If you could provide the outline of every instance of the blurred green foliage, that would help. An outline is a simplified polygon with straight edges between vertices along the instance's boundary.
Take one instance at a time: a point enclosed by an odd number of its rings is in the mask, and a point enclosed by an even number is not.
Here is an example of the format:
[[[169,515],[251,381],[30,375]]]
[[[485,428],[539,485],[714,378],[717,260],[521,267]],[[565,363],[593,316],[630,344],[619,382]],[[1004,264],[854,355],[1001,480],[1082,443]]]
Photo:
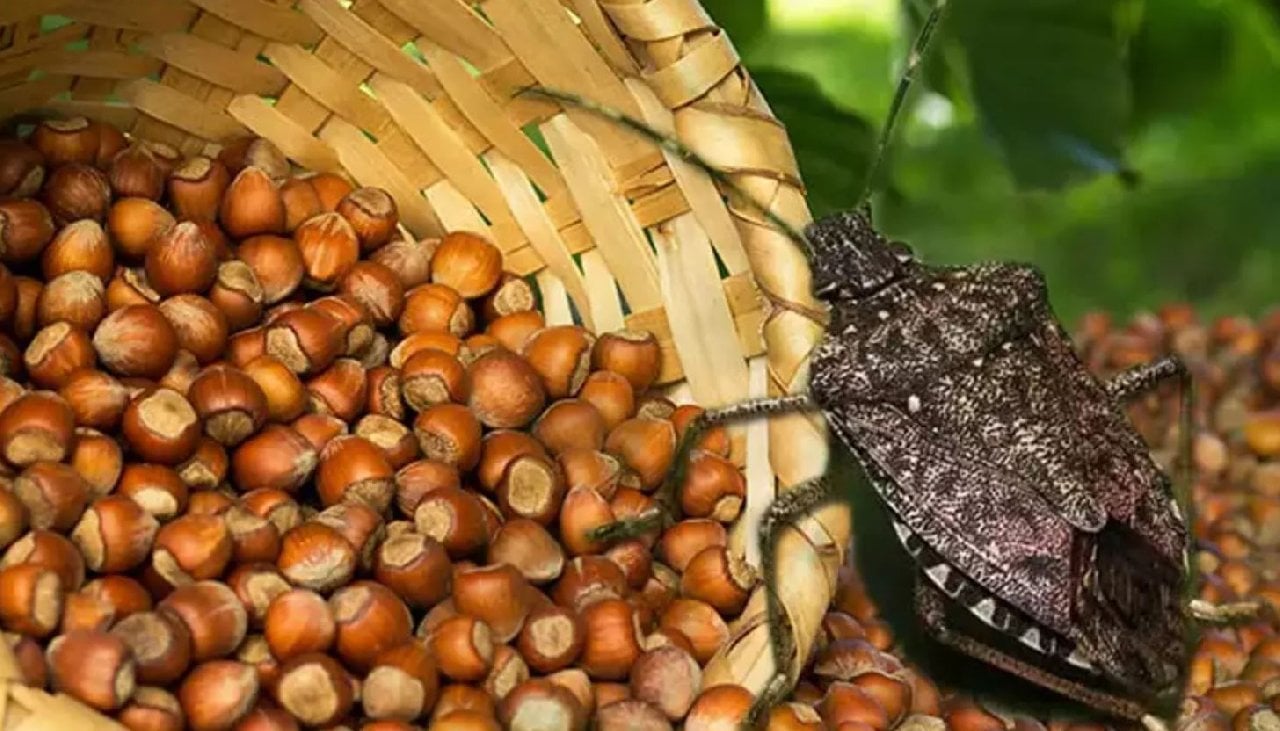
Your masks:
[[[933,260],[953,263],[995,258],[1030,260],[1045,269],[1058,311],[1071,321],[1090,308],[1104,308],[1122,315],[1172,300],[1192,300],[1206,313],[1256,312],[1280,301],[1280,0],[950,0],[948,12],[902,116],[874,200],[878,225]],[[815,216],[855,205],[908,48],[933,0],[824,0],[706,0],[707,9],[729,32],[772,106],[790,130]]]

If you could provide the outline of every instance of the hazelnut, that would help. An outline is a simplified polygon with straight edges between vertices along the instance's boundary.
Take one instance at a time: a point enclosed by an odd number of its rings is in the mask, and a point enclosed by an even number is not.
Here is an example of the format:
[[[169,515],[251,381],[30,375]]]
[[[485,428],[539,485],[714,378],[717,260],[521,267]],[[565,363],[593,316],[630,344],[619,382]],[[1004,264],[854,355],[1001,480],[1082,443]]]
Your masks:
[[[247,664],[232,660],[214,660],[197,665],[183,681],[177,693],[189,727],[193,731],[229,731],[254,708],[259,692],[259,681],[255,669]]]
[[[65,119],[49,119],[38,122],[28,141],[41,155],[51,168],[71,163],[92,164],[96,162],[101,140],[101,127],[82,116]]]
[[[408,336],[400,340],[388,353],[388,363],[395,368],[402,368],[409,358],[417,352],[427,349],[436,349],[455,356],[460,356],[462,345],[461,341],[458,337],[446,332],[422,331]]]
[[[576,395],[590,371],[591,352],[595,339],[589,332],[579,326],[565,325],[544,328],[530,335],[523,344],[521,352],[541,378],[549,396],[555,399]]]
[[[377,654],[361,692],[364,712],[372,718],[411,721],[423,716],[435,705],[439,691],[439,676],[435,662],[426,647],[416,642],[407,642]]]
[[[366,571],[372,568],[376,549],[385,537],[385,526],[379,513],[365,504],[358,502],[347,502],[329,507],[316,515],[313,520],[334,528],[348,541],[357,552],[359,568]]]
[[[17,263],[29,261],[39,256],[54,238],[56,230],[54,221],[48,208],[38,201],[26,199],[0,201],[0,255],[6,263]]]
[[[98,278],[104,287],[115,272],[115,256],[104,230],[98,222],[91,220],[81,220],[59,230],[42,253],[42,272],[45,280],[50,281],[69,272],[84,271]]]
[[[637,417],[623,422],[608,433],[604,450],[616,456],[637,475],[641,485],[647,489],[653,489],[660,485],[673,463],[676,445],[675,432],[671,422],[655,418]]]
[[[424,609],[434,606],[449,595],[452,583],[452,569],[448,555],[443,546],[434,539],[416,532],[407,532],[399,535],[389,537],[379,545],[375,558],[374,576],[377,581],[391,589],[413,609]]]
[[[416,353],[405,362],[399,376],[405,401],[416,411],[423,411],[433,406],[448,403],[466,403],[468,392],[467,370],[456,356],[433,349],[426,349]]]
[[[480,308],[485,319],[490,322],[506,315],[533,310],[536,306],[536,298],[533,288],[525,278],[505,273],[496,288],[484,298]]]
[[[428,331],[444,331],[462,338],[474,328],[474,313],[456,290],[442,284],[428,283],[417,286],[406,293],[403,308],[398,321],[399,330],[404,335]]]
[[[540,311],[530,310],[505,315],[490,322],[486,329],[487,334],[495,338],[505,349],[514,353],[518,353],[522,351],[524,343],[535,333],[544,328],[545,321]]]
[[[135,143],[116,155],[111,162],[108,172],[110,186],[117,197],[136,197],[154,200],[158,200],[164,192],[165,175],[164,168],[150,148],[143,144]]]
[[[243,605],[231,589],[224,584],[213,581],[200,581],[176,587],[159,605],[160,610],[171,612],[185,624],[191,635],[192,659],[198,662],[229,656],[243,642],[248,630],[248,617]]]
[[[107,218],[107,227],[118,255],[131,262],[141,262],[157,241],[168,234],[175,225],[175,219],[170,212],[154,201],[144,198],[122,198],[110,207]]]
[[[335,288],[340,280],[347,274],[359,259],[360,248],[355,231],[347,220],[337,213],[323,213],[302,223],[294,233],[294,239],[302,256],[305,270],[305,281],[308,286],[321,291],[329,291]]]
[[[226,232],[233,238],[242,239],[264,234],[277,234],[283,232],[285,224],[285,208],[277,183],[263,170],[255,166],[248,166],[238,172],[224,193],[219,210],[219,220]]]
[[[189,458],[195,451],[200,439],[201,425],[196,411],[182,394],[170,388],[158,388],[143,393],[129,402],[122,417],[122,433],[130,448],[144,461],[168,465],[177,465]]]
[[[371,260],[385,266],[396,274],[405,290],[410,289],[430,280],[431,274],[431,261],[440,243],[438,239],[426,239],[419,241],[407,239],[394,240],[371,254]]]
[[[380,449],[393,469],[398,469],[415,460],[420,454],[419,445],[411,430],[399,421],[391,417],[370,413],[360,419],[355,428],[355,434],[368,440]]]
[[[458,615],[444,620],[430,635],[428,644],[442,673],[453,680],[461,682],[476,682],[486,677],[492,666],[495,650],[494,640],[488,625],[481,620],[465,615]]]
[[[299,308],[282,314],[266,326],[266,352],[279,360],[299,375],[308,375],[320,372],[329,367],[340,354],[340,345],[335,320],[321,311],[311,308]]]
[[[736,728],[745,720],[754,700],[752,694],[743,686],[731,684],[710,686],[701,691],[686,717],[684,727],[690,731],[713,731],[724,728]]]
[[[241,506],[254,514],[272,523],[281,535],[302,522],[301,510],[297,502],[285,492],[272,489],[258,489],[242,495]]]
[[[15,338],[22,342],[28,341],[35,333],[37,329],[36,308],[39,296],[44,287],[43,282],[29,277],[14,277],[17,300],[12,317],[11,332]],[[3,225],[0,226],[0,256],[3,256]],[[4,203],[0,201],[0,224],[4,222],[2,218]]]
[[[44,327],[63,321],[85,332],[92,332],[106,314],[105,287],[99,278],[86,271],[72,271],[58,276],[47,282],[37,301],[36,315],[38,324]]]
[[[398,509],[405,516],[412,517],[416,509],[426,495],[440,487],[460,488],[461,484],[459,472],[455,466],[430,460],[419,460],[409,464],[398,470],[395,476],[396,490],[395,502]]]
[[[649,650],[640,655],[631,669],[630,682],[632,697],[638,700],[648,702],[664,713],[669,720],[676,721],[685,717],[691,708],[701,688],[702,674],[700,667],[690,654],[679,647],[668,645]]]
[[[157,379],[164,375],[174,363],[179,346],[177,333],[160,308],[150,304],[133,304],[116,310],[107,316],[97,328],[93,337],[93,344],[99,359],[107,370],[118,376]]]
[[[143,563],[149,554],[159,527],[158,521],[133,500],[123,495],[108,495],[95,500],[69,535],[84,556],[86,565],[91,570],[102,573],[120,573],[130,571]]]
[[[153,241],[145,253],[145,270],[149,284],[164,298],[180,294],[203,294],[214,284],[217,273],[218,259],[213,245],[196,224],[185,222],[172,227]]]
[[[283,709],[308,726],[323,726],[333,723],[350,711],[355,701],[354,680],[337,661],[324,654],[310,653],[293,657],[281,666],[279,679],[274,689],[274,697]]]
[[[317,450],[297,431],[289,427],[273,424],[241,443],[232,454],[231,470],[234,483],[242,490],[247,491],[265,488],[280,490],[291,493],[297,491],[310,478],[318,463]]]
[[[100,711],[115,710],[124,705],[132,695],[136,686],[135,665],[124,642],[114,635],[100,631],[78,630],[56,637],[50,642],[47,653],[51,684],[54,690],[65,693]]]
[[[561,575],[566,561],[563,548],[543,526],[534,521],[522,518],[514,518],[505,522],[499,529],[488,546],[487,559],[491,564],[507,564],[519,571],[528,582],[539,585],[553,581]]]
[[[656,338],[650,332],[619,331],[602,335],[595,344],[592,353],[592,368],[599,370],[610,370],[629,380],[636,394],[642,393],[656,382],[661,368],[661,353]]]
[[[464,297],[469,299],[485,296],[497,285],[502,273],[502,256],[498,248],[477,234],[457,231],[445,235],[431,260],[431,281],[451,287]]]
[[[330,591],[347,583],[355,572],[358,558],[355,548],[338,530],[322,523],[309,521],[295,527],[284,534],[277,565],[281,572],[293,585],[322,592]]]
[[[458,611],[484,621],[490,628],[496,642],[505,643],[515,638],[522,627],[529,610],[529,603],[527,597],[531,590],[521,573],[515,568],[505,563],[490,566],[458,570],[453,581],[453,602]]]
[[[269,355],[262,355],[244,364],[243,372],[256,382],[266,398],[268,419],[276,423],[290,422],[302,415],[308,404],[308,395],[304,386],[296,374],[277,358]]]
[[[564,607],[548,604],[531,609],[517,640],[517,647],[525,660],[532,669],[543,674],[551,673],[567,667],[574,663],[581,651],[585,640],[584,627],[574,611]]]
[[[27,529],[27,518],[25,505],[11,492],[13,491],[0,491],[0,550],[6,548],[21,536]]]
[[[152,569],[172,585],[179,586],[220,577],[232,558],[233,545],[230,533],[222,516],[189,514],[181,516],[161,527],[155,538],[152,560]]]
[[[337,625],[335,650],[347,666],[358,672],[367,672],[379,653],[409,641],[413,632],[413,620],[406,605],[394,592],[379,583],[368,581],[358,581],[335,592],[328,601]]]
[[[477,551],[487,543],[489,536],[485,514],[487,509],[474,494],[456,487],[440,487],[424,496],[414,511],[414,523],[419,532],[440,542],[453,558],[465,556]]]
[[[15,139],[0,140],[0,198],[12,198],[16,199],[27,198],[37,194],[43,184],[45,175],[45,162],[43,154],[30,145]]]
[[[65,225],[81,219],[104,220],[111,200],[111,192],[106,175],[92,166],[76,163],[71,163],[54,169],[48,177],[42,199],[55,221]]]
[[[680,633],[689,640],[695,658],[700,665],[705,665],[729,638],[729,628],[714,608],[705,602],[693,599],[681,598],[672,601],[662,613],[659,622],[662,629]]]
[[[183,731],[185,724],[182,708],[177,698],[167,691],[160,688],[148,686],[139,686],[129,701],[117,715],[117,720],[131,731]]]
[[[142,268],[117,267],[116,272],[107,283],[106,292],[107,309],[110,313],[128,306],[138,304],[157,304],[160,300],[160,296],[150,286],[146,281],[145,274]]]
[[[7,462],[16,467],[24,467],[37,462],[60,462],[66,457],[72,442],[75,416],[67,402],[55,393],[48,391],[32,391],[18,397],[0,412],[0,451]]]
[[[735,520],[741,512],[746,490],[744,476],[730,460],[711,453],[697,450],[691,455],[680,494],[682,512],[692,518],[709,518],[726,523]]]
[[[395,201],[385,190],[366,187],[356,189],[347,194],[337,205],[336,212],[344,217],[354,230],[359,240],[361,251],[367,253],[377,250],[389,242],[399,222],[398,210]]]
[[[519,456],[510,462],[497,488],[498,503],[504,516],[511,518],[527,518],[546,526],[554,521],[560,510],[566,492],[563,480],[556,465],[545,457],[534,455]]]
[[[374,324],[379,327],[386,327],[396,322],[403,311],[405,290],[399,278],[392,269],[375,261],[362,260],[354,264],[338,284],[338,291],[342,294],[353,298],[368,310]]]
[[[188,397],[204,425],[204,432],[220,444],[230,447],[238,445],[262,427],[268,415],[268,399],[256,380],[239,370],[226,366],[213,366],[201,372],[192,383],[188,392]]]
[[[348,358],[339,358],[330,367],[311,378],[306,384],[313,410],[318,413],[331,415],[345,422],[354,422],[365,411],[367,391],[367,378],[365,369],[358,361]]]
[[[630,604],[620,599],[602,599],[583,608],[580,614],[584,629],[584,643],[578,664],[595,680],[620,680],[626,678],[632,666],[641,654],[639,642],[642,633],[634,610]]]
[[[118,494],[130,498],[155,518],[162,522],[172,519],[186,510],[189,497],[189,490],[177,472],[172,467],[156,464],[130,463],[123,467],[116,490]]]
[[[252,237],[242,242],[236,252],[238,258],[250,268],[262,289],[263,304],[269,305],[282,301],[295,292],[301,284],[306,273],[304,260],[296,242],[277,236],[265,235]]]
[[[229,327],[225,317],[219,309],[204,297],[192,294],[182,294],[164,300],[159,307],[174,329],[180,348],[191,356],[191,371],[197,365],[204,365],[219,359],[225,352],[229,336]],[[182,364],[180,356],[175,363],[175,367]]]
[[[288,180],[282,185],[280,190],[285,209],[285,231],[291,233],[296,230],[302,223],[311,218],[325,212],[315,188],[307,178],[293,178]]]
[[[681,521],[664,532],[659,543],[659,554],[667,564],[678,572],[683,573],[693,558],[707,548],[718,546],[727,546],[727,531],[721,523],[705,519],[694,519]]]
[[[595,371],[587,377],[578,393],[579,398],[595,407],[603,420],[607,430],[611,430],[627,419],[634,416],[636,407],[634,389],[626,378],[611,371]]]
[[[48,389],[58,389],[67,383],[76,371],[93,367],[95,359],[93,346],[87,334],[66,321],[59,321],[44,328],[38,332],[25,352],[23,359],[28,375],[35,386]]]
[[[29,532],[9,547],[0,563],[0,568],[21,564],[33,564],[50,570],[58,575],[63,590],[70,592],[79,590],[85,580],[85,564],[82,555],[73,543],[62,535],[49,531],[36,529]]]
[[[491,428],[520,428],[526,426],[541,412],[546,401],[546,392],[538,375],[523,358],[505,351],[493,351],[474,361],[468,369],[471,386],[468,405],[482,424]]]
[[[530,678],[528,666],[520,655],[508,645],[498,645],[495,649],[493,665],[481,686],[495,699],[502,700],[514,687]]]
[[[592,538],[592,532],[617,520],[613,510],[605,499],[595,490],[583,486],[567,491],[559,515],[560,540],[572,556],[600,552],[606,546]]]
[[[588,402],[573,398],[567,398],[555,402],[538,418],[533,427],[533,433],[554,456],[574,449],[599,450],[605,445],[606,425],[598,410]]]
[[[414,432],[418,439],[423,454],[429,459],[452,464],[465,471],[473,469],[479,463],[480,453],[481,426],[476,417],[467,407],[457,404],[441,404],[422,411],[414,421]]]
[[[613,456],[597,450],[588,450],[570,449],[559,455],[558,460],[566,482],[566,487],[570,490],[581,487],[589,488],[601,494],[606,500],[612,498],[618,487],[622,474],[621,463]]]
[[[63,611],[64,600],[62,583],[57,573],[45,567],[30,563],[7,565],[0,570],[0,624],[5,630],[36,638],[48,637],[56,630]]]
[[[601,731],[670,731],[673,727],[661,711],[650,704],[637,700],[618,700],[599,707],[596,717],[596,728]]]
[[[174,170],[168,181],[169,200],[179,218],[194,221],[205,220],[212,221],[217,217],[223,196],[231,180],[230,172],[222,162],[202,156],[198,156],[189,159]]]
[[[316,486],[322,504],[328,507],[350,499],[360,501],[383,513],[389,506],[394,493],[394,471],[379,448],[368,440],[358,436],[347,435],[338,437],[329,442],[320,453],[319,464],[316,474]]]
[[[167,612],[142,611],[130,615],[117,622],[110,632],[124,642],[135,662],[138,680],[143,683],[157,685],[169,685],[186,673],[191,661],[191,635],[185,624],[174,615]]]
[[[258,322],[262,315],[265,296],[264,291],[253,270],[243,261],[236,259],[219,263],[214,282],[208,293],[209,300],[225,317],[229,331],[235,332],[246,329]]]
[[[327,652],[335,639],[337,629],[332,611],[325,599],[313,591],[303,588],[294,588],[279,595],[272,599],[267,609],[263,625],[265,638],[273,656],[279,661],[284,662],[302,654]]]
[[[237,595],[249,616],[250,626],[255,629],[263,629],[268,608],[275,598],[291,590],[290,586],[273,563],[276,557],[272,555],[272,563],[258,561],[254,556],[240,563],[227,577],[227,585]],[[275,526],[238,506],[230,511],[266,526],[275,537],[278,549],[279,539]],[[237,519],[228,517],[229,527]],[[235,529],[232,528],[234,540]]]

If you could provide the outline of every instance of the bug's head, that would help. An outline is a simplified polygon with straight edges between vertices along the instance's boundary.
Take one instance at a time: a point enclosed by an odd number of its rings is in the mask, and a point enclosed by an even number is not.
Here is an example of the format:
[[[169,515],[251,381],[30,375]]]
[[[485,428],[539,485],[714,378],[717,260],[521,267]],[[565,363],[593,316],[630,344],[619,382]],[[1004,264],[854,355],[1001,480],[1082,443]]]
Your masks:
[[[905,244],[889,240],[874,229],[868,216],[861,211],[836,214],[811,224],[805,232],[812,250],[811,264],[815,295],[829,302],[853,300],[868,296],[902,277],[914,261],[914,255]]]

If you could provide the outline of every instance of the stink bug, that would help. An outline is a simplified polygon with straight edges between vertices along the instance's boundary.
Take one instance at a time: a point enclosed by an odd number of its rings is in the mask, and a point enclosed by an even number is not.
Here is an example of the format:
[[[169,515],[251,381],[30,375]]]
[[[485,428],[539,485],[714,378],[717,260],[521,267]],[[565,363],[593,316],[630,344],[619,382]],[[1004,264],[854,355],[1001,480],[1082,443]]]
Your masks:
[[[1185,367],[1168,357],[1099,382],[1081,362],[1049,304],[1044,279],[1033,266],[1005,262],[946,268],[919,261],[905,244],[887,239],[873,228],[869,214],[859,210],[818,221],[792,237],[808,251],[816,295],[829,307],[827,331],[811,357],[809,392],[707,410],[687,427],[653,513],[598,528],[592,537],[605,541],[649,532],[673,516],[689,452],[706,428],[733,420],[799,411],[820,411],[835,435],[859,462],[916,569],[915,613],[929,634],[947,646],[1109,715],[1137,720],[1169,715],[1181,696],[1193,618],[1221,621],[1252,607],[1215,608],[1188,602],[1190,579],[1188,524],[1172,484],[1124,413],[1125,402],[1172,378],[1181,382],[1186,418],[1191,388]],[[780,527],[840,494],[832,481],[822,478],[787,490],[770,506],[759,527],[774,667],[791,668],[795,648],[775,586],[774,538]],[[574,96],[539,88],[534,93],[601,113],[647,136],[739,194],[730,181],[691,152],[639,122]],[[893,123],[946,2],[938,0],[912,50],[882,135],[876,165],[883,156]],[[782,697],[796,679],[780,676],[756,702],[752,719]]]

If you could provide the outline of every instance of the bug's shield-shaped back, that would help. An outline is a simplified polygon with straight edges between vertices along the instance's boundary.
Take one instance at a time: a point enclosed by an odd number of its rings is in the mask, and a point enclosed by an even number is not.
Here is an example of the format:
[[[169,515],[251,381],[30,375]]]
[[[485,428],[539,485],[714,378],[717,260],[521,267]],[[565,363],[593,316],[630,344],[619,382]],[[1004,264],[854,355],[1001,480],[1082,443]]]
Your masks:
[[[951,269],[926,266],[899,254],[895,275],[834,303],[833,328],[814,354],[812,392],[837,434],[859,457],[897,522],[898,533],[930,582],[1045,671],[1150,704],[1179,686],[1185,663],[1183,593],[1186,528],[1171,499],[1170,483],[1122,412],[1080,362],[1049,307],[1041,277],[1033,268],[1005,263]],[[818,235],[890,250],[887,242],[849,234],[847,216],[814,225]],[[862,260],[878,261],[874,253],[863,252]]]

